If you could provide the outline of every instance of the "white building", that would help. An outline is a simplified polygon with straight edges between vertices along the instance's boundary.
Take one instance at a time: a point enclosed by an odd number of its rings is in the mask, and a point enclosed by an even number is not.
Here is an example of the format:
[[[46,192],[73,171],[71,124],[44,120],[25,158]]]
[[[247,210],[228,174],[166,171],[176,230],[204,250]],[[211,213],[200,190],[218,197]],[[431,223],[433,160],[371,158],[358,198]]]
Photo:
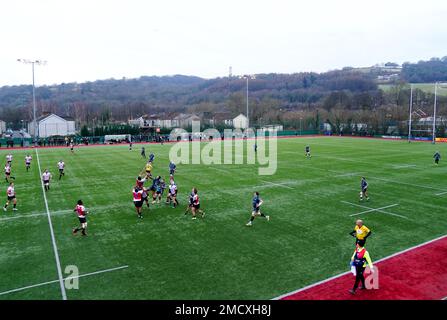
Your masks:
[[[249,122],[248,124],[248,119],[245,115],[241,114],[238,115],[238,116],[234,118],[232,122],[235,129],[244,129],[248,128]]]
[[[6,122],[2,120],[0,120],[0,134],[2,134],[6,132]]]
[[[38,133],[39,137],[44,138],[52,136],[64,136],[73,135],[76,133],[75,128],[75,121],[70,119],[65,119],[61,117],[54,114],[50,114],[48,115],[42,116],[37,119]],[[37,135],[36,134],[33,120],[28,125],[28,132],[33,136]]]

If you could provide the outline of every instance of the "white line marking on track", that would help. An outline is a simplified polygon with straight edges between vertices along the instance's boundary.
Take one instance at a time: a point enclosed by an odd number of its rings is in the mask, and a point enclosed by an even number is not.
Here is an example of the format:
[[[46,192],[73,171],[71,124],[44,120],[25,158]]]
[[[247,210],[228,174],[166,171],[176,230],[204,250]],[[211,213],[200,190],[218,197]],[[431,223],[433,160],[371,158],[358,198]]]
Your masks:
[[[55,280],[40,283],[23,287],[10,290],[2,292],[0,292],[0,295],[4,295],[29,289],[59,282],[59,279]],[[102,270],[85,274],[80,275],[75,277],[71,276],[63,279],[63,281],[70,279],[80,278],[99,274],[118,270],[128,268],[127,264],[126,266],[122,266],[109,269]]]
[[[299,289],[283,294],[277,297],[270,299],[273,300],[278,300],[306,290],[328,282],[341,277],[348,274],[351,274],[351,270],[346,272],[342,273],[323,280],[317,282]],[[444,235],[439,237],[420,244],[406,249],[395,253],[380,259],[375,262],[376,264],[380,262],[385,261],[392,258],[410,251],[424,246],[445,238],[447,237],[447,235]]]
[[[345,201],[340,201],[343,203],[358,207],[366,209],[368,209],[369,210],[362,212],[364,213],[376,211],[395,216],[400,217],[405,219],[409,219],[408,217],[397,214],[391,212],[385,211],[383,209],[397,206],[399,204],[395,204],[388,206],[380,208],[377,208],[377,209],[353,203]],[[356,213],[349,216],[353,216],[361,214],[362,213]]]
[[[59,256],[56,242],[50,213],[46,196],[44,185],[42,179],[41,180],[42,175],[39,157],[37,148],[35,149],[39,173],[39,177],[41,184],[44,199],[48,220],[53,248],[59,280],[62,298],[63,300],[67,300],[67,297],[64,284],[61,266],[60,260]]]
[[[293,190],[294,188],[289,186],[285,183],[276,183],[264,180],[261,180],[262,182],[277,186],[281,187],[285,187],[286,188],[291,189]]]

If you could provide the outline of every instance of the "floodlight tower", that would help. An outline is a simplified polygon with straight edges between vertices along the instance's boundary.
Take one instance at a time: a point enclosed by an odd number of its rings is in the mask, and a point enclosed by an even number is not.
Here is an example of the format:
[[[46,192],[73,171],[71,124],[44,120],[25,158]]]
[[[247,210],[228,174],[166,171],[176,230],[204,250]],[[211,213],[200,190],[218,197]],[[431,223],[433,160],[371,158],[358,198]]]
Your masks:
[[[37,146],[37,141],[39,137],[39,130],[37,126],[36,113],[36,109],[35,88],[35,79],[34,75],[35,73],[34,69],[35,65],[44,65],[48,62],[41,60],[37,60],[21,59],[17,59],[17,61],[23,63],[27,64],[31,64],[32,68],[32,86],[33,106],[33,125],[35,138],[34,141],[35,146]]]
[[[252,79],[252,80],[256,79],[255,75],[244,75],[239,77],[239,78],[247,80],[246,81],[246,108],[247,126],[247,130],[249,127],[249,90],[249,80]]]
[[[434,109],[433,120],[432,137],[433,140],[432,141],[433,145],[436,141],[436,134],[435,130],[436,126],[436,120],[437,102],[437,92],[438,82],[435,82],[434,93]]]
[[[409,111],[409,125],[408,138],[408,142],[411,142],[411,135],[412,119],[412,115],[413,97],[413,84],[411,84],[410,90],[410,94]]]

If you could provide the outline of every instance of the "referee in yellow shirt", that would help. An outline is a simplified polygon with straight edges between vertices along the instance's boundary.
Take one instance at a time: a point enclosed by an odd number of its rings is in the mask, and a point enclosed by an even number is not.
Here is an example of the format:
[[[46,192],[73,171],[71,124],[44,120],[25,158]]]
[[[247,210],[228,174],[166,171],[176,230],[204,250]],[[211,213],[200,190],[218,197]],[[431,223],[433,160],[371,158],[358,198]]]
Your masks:
[[[365,243],[367,238],[372,234],[370,233],[372,233],[370,229],[364,225],[362,220],[357,220],[356,222],[356,226],[355,226],[353,231],[349,233],[351,234],[350,235],[356,238],[356,244],[360,243],[358,242],[361,241],[365,241],[362,243]]]

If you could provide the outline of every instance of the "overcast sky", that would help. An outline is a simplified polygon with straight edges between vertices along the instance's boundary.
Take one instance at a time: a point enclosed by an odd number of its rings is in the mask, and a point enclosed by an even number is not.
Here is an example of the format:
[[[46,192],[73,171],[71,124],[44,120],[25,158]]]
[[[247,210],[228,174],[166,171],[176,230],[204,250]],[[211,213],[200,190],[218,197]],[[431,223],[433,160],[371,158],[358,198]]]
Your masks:
[[[355,1],[347,0],[166,0],[153,1],[146,0],[6,0],[0,2],[0,85],[26,84],[31,82],[31,67],[17,62],[17,58],[40,59],[49,61],[46,66],[36,67],[36,84],[92,81],[97,79],[182,74],[209,78],[228,75],[229,66],[233,67],[233,74],[264,73],[290,73],[302,71],[323,71],[349,66],[368,66],[381,62],[394,61],[398,63],[447,56],[447,0],[426,0],[422,1],[396,0]]]

